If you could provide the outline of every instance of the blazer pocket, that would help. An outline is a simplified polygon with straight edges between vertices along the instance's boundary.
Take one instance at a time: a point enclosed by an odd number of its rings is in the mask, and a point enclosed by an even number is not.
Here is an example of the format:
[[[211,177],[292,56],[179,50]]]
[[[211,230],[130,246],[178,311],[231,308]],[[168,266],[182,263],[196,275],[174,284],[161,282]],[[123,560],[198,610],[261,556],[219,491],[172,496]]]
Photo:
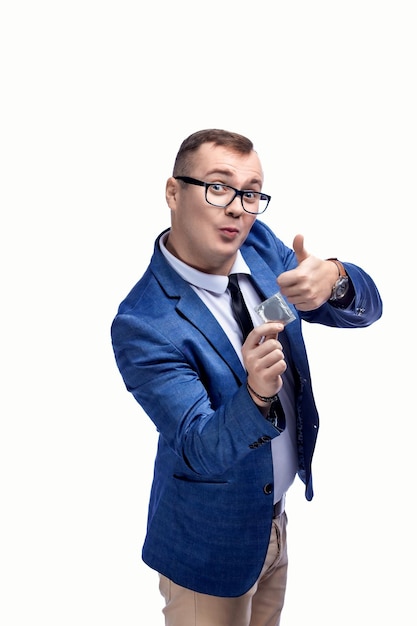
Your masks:
[[[208,478],[202,477],[191,477],[186,475],[178,474],[173,474],[173,478],[180,481],[185,482],[199,484],[227,484],[230,482],[222,478],[218,478],[212,477]]]

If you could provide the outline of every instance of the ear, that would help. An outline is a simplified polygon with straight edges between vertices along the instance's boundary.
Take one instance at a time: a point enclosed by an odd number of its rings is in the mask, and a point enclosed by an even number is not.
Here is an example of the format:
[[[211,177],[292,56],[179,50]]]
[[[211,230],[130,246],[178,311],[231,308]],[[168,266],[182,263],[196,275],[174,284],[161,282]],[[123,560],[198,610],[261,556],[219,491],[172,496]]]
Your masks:
[[[167,180],[166,187],[166,200],[168,205],[171,210],[175,210],[177,201],[177,196],[179,188],[179,183],[175,178],[171,177]]]

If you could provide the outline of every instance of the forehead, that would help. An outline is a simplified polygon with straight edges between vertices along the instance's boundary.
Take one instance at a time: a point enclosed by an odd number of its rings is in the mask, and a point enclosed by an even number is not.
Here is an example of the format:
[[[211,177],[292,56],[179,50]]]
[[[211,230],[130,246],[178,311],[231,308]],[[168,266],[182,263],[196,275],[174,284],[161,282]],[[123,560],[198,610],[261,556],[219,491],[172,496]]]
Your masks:
[[[263,181],[263,176],[262,167],[257,152],[254,150],[247,154],[242,154],[224,146],[218,146],[212,143],[206,143],[201,145],[195,153],[193,158],[194,164],[194,175],[203,176],[209,173],[221,173],[232,178],[235,177],[243,177]]]

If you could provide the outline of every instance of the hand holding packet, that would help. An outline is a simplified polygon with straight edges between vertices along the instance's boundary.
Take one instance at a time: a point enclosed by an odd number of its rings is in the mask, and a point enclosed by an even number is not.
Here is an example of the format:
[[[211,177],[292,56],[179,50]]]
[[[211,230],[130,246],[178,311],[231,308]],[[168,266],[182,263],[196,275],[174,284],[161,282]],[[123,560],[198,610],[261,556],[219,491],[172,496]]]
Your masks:
[[[278,292],[256,306],[254,310],[260,316],[264,322],[278,321],[285,325],[296,319],[294,315],[281,294]]]

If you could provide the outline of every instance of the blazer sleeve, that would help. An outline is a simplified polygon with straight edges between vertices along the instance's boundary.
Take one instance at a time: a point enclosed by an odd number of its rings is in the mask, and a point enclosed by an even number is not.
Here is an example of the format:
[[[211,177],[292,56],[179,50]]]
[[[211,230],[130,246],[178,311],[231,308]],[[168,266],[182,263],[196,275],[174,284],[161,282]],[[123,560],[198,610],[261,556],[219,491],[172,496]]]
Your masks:
[[[121,313],[117,315],[112,325],[112,340],[116,361],[126,386],[154,423],[165,441],[189,471],[202,475],[221,475],[254,450],[254,443],[269,441],[280,434],[263,416],[250,397],[246,388],[221,356],[203,336],[200,331],[185,320],[178,320],[175,332],[168,332],[163,323],[157,323],[132,314]]]
[[[381,317],[383,309],[382,300],[379,292],[373,280],[363,269],[349,262],[342,262],[354,287],[355,295],[349,306],[345,308],[339,308],[333,305],[328,302],[324,304],[317,310],[308,312],[299,312],[301,318],[312,323],[320,323],[329,326],[343,328],[347,328],[366,327],[372,324]]]
[[[381,297],[374,281],[361,267],[349,262],[342,261],[348,275],[354,287],[355,297],[347,308],[338,308],[329,303],[325,303],[317,309],[309,312],[296,311],[298,315],[305,321],[343,328],[352,328],[369,326],[380,318],[383,310]],[[282,273],[297,267],[297,260],[294,251],[283,243],[266,224],[256,221],[248,238],[249,243],[276,277]],[[261,282],[264,272],[259,270],[259,279]]]

